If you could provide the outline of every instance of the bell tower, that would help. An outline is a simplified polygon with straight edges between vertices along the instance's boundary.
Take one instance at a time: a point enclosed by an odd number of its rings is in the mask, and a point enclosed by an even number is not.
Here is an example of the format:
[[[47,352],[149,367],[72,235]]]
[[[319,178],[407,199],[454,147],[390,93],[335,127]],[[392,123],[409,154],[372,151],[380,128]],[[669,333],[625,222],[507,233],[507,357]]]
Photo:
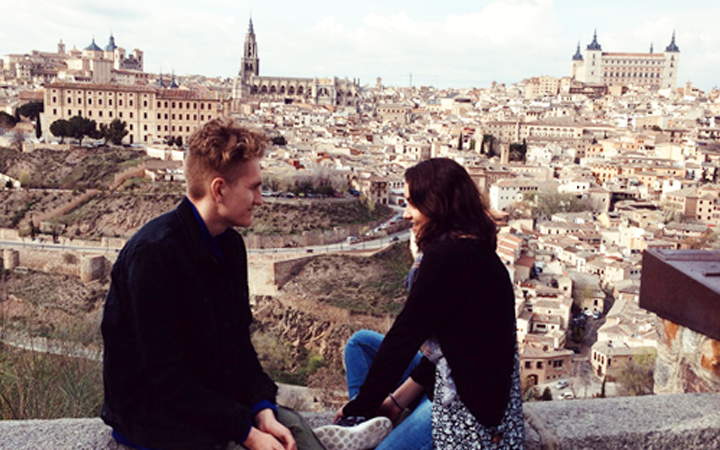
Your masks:
[[[240,76],[242,80],[246,80],[253,76],[259,76],[259,62],[256,39],[253,26],[252,18],[250,18],[248,31],[245,40],[243,56],[241,62]]]

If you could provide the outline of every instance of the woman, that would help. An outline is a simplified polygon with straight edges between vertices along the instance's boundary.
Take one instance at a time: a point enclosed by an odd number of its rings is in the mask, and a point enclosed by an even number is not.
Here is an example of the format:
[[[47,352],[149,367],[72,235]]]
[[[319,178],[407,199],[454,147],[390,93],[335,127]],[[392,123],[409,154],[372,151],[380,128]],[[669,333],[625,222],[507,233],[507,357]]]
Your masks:
[[[432,440],[436,449],[524,449],[524,437],[517,351],[513,287],[506,269],[495,253],[496,226],[475,184],[464,168],[450,159],[439,158],[425,161],[407,170],[405,177],[407,208],[403,216],[411,221],[421,259],[417,268],[409,274],[410,292],[404,308],[380,345],[357,396],[337,412],[337,417],[382,415],[396,418],[400,411],[420,398],[425,391],[432,396]],[[421,346],[425,355],[402,384],[403,375]]]

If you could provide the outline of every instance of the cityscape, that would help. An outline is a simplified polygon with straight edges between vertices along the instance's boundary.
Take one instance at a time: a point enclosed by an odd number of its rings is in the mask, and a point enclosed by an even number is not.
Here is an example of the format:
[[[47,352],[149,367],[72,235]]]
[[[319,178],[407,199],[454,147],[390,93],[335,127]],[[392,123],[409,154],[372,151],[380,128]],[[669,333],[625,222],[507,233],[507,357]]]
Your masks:
[[[605,45],[602,30],[589,27],[582,42],[567,42],[566,74],[529,73],[512,83],[495,82],[471,88],[436,87],[427,75],[409,72],[404,84],[387,85],[381,76],[368,80],[346,76],[295,73],[291,76],[266,74],[260,17],[255,15],[247,21],[243,44],[237,51],[238,71],[233,77],[148,70],[143,42],[121,42],[112,32],[102,40],[91,35],[83,49],[71,48],[60,39],[52,49],[18,49],[0,59],[0,146],[28,154],[45,148],[69,152],[73,147],[98,148],[113,144],[143,159],[142,168],[116,177],[113,189],[135,176],[182,187],[182,160],[187,139],[203,122],[224,115],[264,131],[273,141],[263,162],[264,194],[284,202],[309,202],[319,191],[290,192],[294,180],[326,176],[340,196],[388,208],[390,214],[371,229],[356,229],[343,235],[306,237],[301,243],[274,245],[267,239],[246,237],[252,258],[288,259],[392,244],[409,239],[398,220],[404,203],[404,171],[425,158],[450,157],[465,167],[489,203],[499,225],[497,251],[514,281],[521,378],[527,397],[547,400],[720,391],[718,336],[685,323],[678,325],[702,344],[685,350],[680,370],[671,369],[673,346],[667,316],[641,306],[644,255],[669,251],[701,251],[720,262],[720,89],[696,87],[684,65],[685,44],[675,29],[667,28],[665,41],[648,42],[646,51]],[[19,231],[2,229],[4,268],[16,270],[32,264],[8,242],[28,240]],[[86,241],[111,254],[129,237],[118,234]],[[0,173],[6,192],[28,188],[28,180],[10,173]],[[94,269],[77,269],[88,280],[101,278],[107,262]],[[93,129],[82,133],[68,124],[91,121]],[[70,243],[45,230],[49,245]],[[64,214],[80,204],[78,198],[69,198]],[[278,286],[260,288],[277,295]],[[293,250],[292,256],[280,257],[279,252]]]

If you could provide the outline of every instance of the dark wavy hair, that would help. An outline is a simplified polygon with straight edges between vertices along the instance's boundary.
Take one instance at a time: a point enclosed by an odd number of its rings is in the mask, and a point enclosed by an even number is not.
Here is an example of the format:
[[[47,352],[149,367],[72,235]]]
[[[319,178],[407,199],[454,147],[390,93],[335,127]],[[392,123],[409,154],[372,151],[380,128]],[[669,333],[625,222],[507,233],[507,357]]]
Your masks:
[[[462,237],[474,237],[492,249],[496,249],[496,238],[497,230],[495,222],[489,212],[489,208],[481,195],[477,186],[463,167],[451,159],[445,158],[435,158],[421,162],[405,171],[405,180],[408,186],[409,197],[408,201],[430,219],[419,231],[416,241],[420,250],[424,250],[431,243],[443,237],[454,239]]]

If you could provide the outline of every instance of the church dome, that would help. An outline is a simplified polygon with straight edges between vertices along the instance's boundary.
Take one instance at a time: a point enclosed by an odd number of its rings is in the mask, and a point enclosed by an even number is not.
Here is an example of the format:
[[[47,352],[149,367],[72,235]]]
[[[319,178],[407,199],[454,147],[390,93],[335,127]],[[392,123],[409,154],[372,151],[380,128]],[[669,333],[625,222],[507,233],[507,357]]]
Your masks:
[[[102,51],[102,50],[95,42],[94,37],[92,41],[92,42],[89,46],[85,48],[85,50],[96,51]]]

